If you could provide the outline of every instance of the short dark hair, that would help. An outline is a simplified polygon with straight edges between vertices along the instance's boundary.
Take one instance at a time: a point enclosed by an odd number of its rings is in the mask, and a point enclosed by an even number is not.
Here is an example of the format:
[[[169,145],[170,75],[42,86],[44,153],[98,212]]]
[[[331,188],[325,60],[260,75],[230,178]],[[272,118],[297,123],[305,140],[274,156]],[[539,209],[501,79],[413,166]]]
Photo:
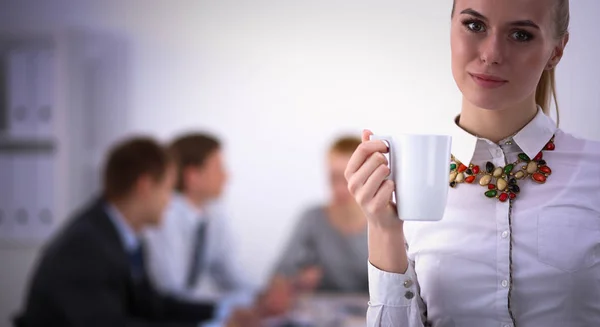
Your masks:
[[[168,167],[172,162],[172,158],[166,148],[152,138],[140,136],[126,139],[113,146],[108,155],[103,174],[103,181],[104,195],[106,199],[111,200],[119,199],[130,194],[138,181],[143,175],[148,175],[157,181],[162,180],[165,176]]]
[[[173,154],[177,167],[177,178],[176,189],[179,191],[185,191],[184,170],[189,167],[193,166],[195,167],[203,165],[209,156],[209,155],[221,148],[219,140],[215,136],[205,133],[189,133],[180,136],[175,139],[169,147],[169,152]]]

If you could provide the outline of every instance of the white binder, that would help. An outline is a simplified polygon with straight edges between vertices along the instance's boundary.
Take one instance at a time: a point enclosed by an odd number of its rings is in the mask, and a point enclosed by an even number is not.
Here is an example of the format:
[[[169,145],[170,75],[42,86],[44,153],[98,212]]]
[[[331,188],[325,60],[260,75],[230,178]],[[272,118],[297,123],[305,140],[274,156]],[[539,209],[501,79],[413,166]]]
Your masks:
[[[13,226],[11,236],[20,241],[29,241],[36,238],[32,233],[34,206],[37,199],[37,194],[35,190],[37,177],[36,170],[36,155],[30,154],[14,154],[13,159],[13,187],[12,208],[11,217]]]
[[[15,138],[27,138],[35,135],[35,123],[32,105],[33,93],[31,79],[32,81],[32,57],[29,51],[22,49],[16,49],[10,51],[7,56],[7,95],[8,113],[7,117],[8,129],[8,136]]]
[[[53,49],[39,49],[33,56],[33,63],[31,67],[33,68],[33,90],[32,94],[33,108],[32,112],[36,134],[39,137],[45,139],[54,136],[55,104],[53,94],[54,94],[55,60]]]
[[[11,155],[6,153],[0,153],[0,238],[5,239],[12,235],[12,223],[11,219],[12,205],[12,172],[13,174],[12,163],[13,160]]]
[[[55,186],[55,176],[54,172],[55,164],[55,156],[51,154],[40,154],[35,157],[36,175],[34,186],[35,200],[32,204],[32,209],[33,219],[31,227],[31,234],[38,239],[43,240],[50,236],[54,230],[56,219],[54,202]]]

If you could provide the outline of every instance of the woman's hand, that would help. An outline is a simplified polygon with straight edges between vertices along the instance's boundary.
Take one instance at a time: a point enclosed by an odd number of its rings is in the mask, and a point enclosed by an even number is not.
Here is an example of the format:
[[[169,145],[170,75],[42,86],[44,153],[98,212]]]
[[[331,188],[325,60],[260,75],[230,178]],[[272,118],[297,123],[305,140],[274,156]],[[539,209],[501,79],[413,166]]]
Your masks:
[[[395,205],[391,202],[392,196],[395,186],[393,181],[386,179],[390,172],[388,165],[388,161],[384,155],[388,150],[387,144],[380,140],[368,140],[373,133],[368,130],[364,130],[362,136],[362,143],[355,151],[350,159],[345,172],[345,176],[348,182],[348,189],[366,215],[371,227],[378,227],[389,229],[401,230],[402,226],[402,220],[398,219]]]
[[[302,269],[299,273],[297,277],[296,282],[298,288],[304,291],[312,291],[317,288],[321,281],[323,273],[321,269],[317,266],[310,266]]]
[[[388,150],[387,144],[380,140],[370,140],[371,131],[365,130],[362,135],[362,142],[352,155],[345,172],[345,176],[348,182],[348,189],[367,217],[369,228],[369,260],[371,264],[384,271],[399,273],[404,273],[408,267],[408,262],[403,233],[403,221],[398,218],[396,207],[392,201],[392,196],[395,186],[393,181],[386,179],[390,172],[388,161],[384,155]]]

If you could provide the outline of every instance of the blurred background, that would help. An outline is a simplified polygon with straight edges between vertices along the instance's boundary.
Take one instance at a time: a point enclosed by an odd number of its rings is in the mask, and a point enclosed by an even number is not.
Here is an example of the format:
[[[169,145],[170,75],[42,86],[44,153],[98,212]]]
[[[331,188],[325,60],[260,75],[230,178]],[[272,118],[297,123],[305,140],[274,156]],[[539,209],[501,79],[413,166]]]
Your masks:
[[[248,275],[258,284],[266,278],[304,208],[328,199],[325,156],[331,140],[341,134],[359,134],[364,127],[381,134],[398,130],[419,133],[443,133],[449,121],[460,111],[460,96],[450,73],[449,25],[451,0],[390,1],[316,0],[292,1],[257,0],[253,1],[65,0],[0,0],[0,112],[0,327],[9,326],[8,319],[20,306],[26,282],[42,244],[71,213],[99,191],[99,169],[108,147],[125,136],[144,133],[166,141],[184,131],[209,131],[221,138],[230,176],[224,203],[241,250],[241,262]],[[600,29],[600,3],[596,0],[571,1],[571,39],[557,73],[562,129],[582,137],[600,139],[600,43],[596,32]],[[35,119],[20,119],[20,109],[36,107]],[[26,219],[30,209],[40,213],[40,219]]]

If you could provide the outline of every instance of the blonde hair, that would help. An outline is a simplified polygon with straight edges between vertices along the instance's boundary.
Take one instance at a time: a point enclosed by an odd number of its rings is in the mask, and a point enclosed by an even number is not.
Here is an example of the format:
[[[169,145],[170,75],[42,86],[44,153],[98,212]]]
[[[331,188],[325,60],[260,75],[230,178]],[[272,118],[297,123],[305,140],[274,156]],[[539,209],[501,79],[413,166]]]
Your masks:
[[[555,67],[552,67],[551,69],[543,71],[537,86],[535,96],[536,104],[542,107],[545,114],[549,115],[552,100],[554,101],[556,112],[557,126],[559,122],[559,108],[556,94]],[[557,0],[557,4],[554,8],[555,20],[555,37],[560,39],[567,35],[569,26],[570,19],[569,0]]]
[[[536,104],[540,106],[545,114],[549,116],[552,101],[554,101],[557,119],[557,126],[559,122],[559,111],[556,93],[555,71],[555,67],[548,70],[544,70],[536,88],[535,98]],[[555,22],[555,38],[560,39],[569,33],[568,32],[570,17],[569,0],[556,0],[557,2],[554,8]],[[453,2],[451,17],[453,17],[455,8],[455,0]]]

